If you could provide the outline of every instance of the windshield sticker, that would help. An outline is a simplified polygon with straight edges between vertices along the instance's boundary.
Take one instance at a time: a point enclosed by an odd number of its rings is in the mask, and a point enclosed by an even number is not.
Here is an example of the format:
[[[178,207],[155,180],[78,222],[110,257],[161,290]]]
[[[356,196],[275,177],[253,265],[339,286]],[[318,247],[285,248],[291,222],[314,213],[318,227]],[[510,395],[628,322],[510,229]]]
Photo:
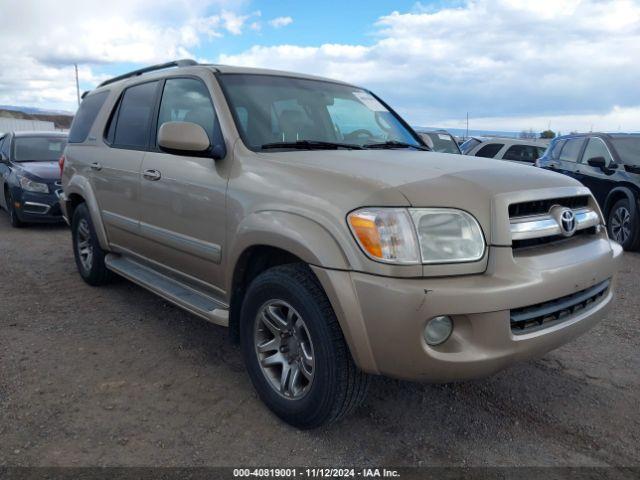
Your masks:
[[[439,139],[442,140],[449,141],[451,140],[448,135],[442,134],[438,134]]]
[[[371,110],[378,112],[386,112],[387,110],[377,99],[370,94],[366,92],[362,91],[357,91],[352,93],[356,98]]]

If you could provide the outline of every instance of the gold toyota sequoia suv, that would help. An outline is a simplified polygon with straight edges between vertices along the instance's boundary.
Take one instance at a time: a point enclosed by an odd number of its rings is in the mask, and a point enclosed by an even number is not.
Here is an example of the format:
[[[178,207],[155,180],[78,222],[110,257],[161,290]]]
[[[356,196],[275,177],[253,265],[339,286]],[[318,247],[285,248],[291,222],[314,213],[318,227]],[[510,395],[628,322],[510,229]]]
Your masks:
[[[489,375],[519,360],[537,358],[590,329],[610,310],[615,276],[622,248],[608,238],[601,212],[589,190],[571,178],[544,170],[482,158],[434,153],[393,109],[370,91],[343,82],[287,72],[204,64],[181,60],[132,72],[104,82],[86,95],[73,122],[61,164],[63,187],[60,203],[72,230],[73,249],[80,276],[91,285],[105,284],[117,273],[208,321],[229,327],[231,338],[239,340],[249,376],[263,402],[284,421],[301,428],[312,428],[342,418],[364,399],[370,373],[425,382],[447,382]]]

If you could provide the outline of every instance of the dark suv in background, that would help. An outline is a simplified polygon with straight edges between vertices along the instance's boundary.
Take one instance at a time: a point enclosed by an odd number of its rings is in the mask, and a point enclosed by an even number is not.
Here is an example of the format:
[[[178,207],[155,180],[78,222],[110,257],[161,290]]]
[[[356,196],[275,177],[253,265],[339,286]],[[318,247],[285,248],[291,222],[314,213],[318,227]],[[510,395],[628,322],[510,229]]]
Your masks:
[[[0,135],[0,205],[7,210],[12,226],[20,227],[27,223],[55,223],[63,220],[58,198],[62,190],[60,179],[60,168],[58,162],[67,143],[67,134],[59,132],[17,132]]]
[[[543,157],[537,160],[536,166],[555,171],[571,176],[590,188],[600,205],[606,218],[610,236],[617,241],[627,250],[637,250],[640,246],[640,134],[621,134],[590,133],[563,136],[555,138]]]

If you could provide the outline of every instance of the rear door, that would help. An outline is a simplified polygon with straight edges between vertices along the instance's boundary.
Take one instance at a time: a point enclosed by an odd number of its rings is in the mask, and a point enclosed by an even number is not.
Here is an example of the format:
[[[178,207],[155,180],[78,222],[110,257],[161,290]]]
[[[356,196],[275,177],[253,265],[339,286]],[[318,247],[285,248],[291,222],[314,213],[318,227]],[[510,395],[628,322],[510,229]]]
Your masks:
[[[607,167],[614,161],[612,155],[604,141],[600,138],[596,137],[590,137],[583,154],[579,166],[580,174],[580,180],[585,186],[589,187],[600,204],[603,205],[609,192],[615,185],[615,170],[605,171],[599,168],[590,166],[587,160],[597,157],[604,157]]]
[[[140,228],[144,243],[144,256],[159,263],[184,277],[183,280],[205,283],[205,287],[222,285],[222,269],[221,265],[225,236],[225,201],[227,178],[223,173],[221,165],[208,153],[190,156],[162,151],[153,144],[144,157],[142,168],[140,197],[141,219]],[[168,77],[165,81],[153,134],[154,142],[161,124],[171,121],[184,121],[199,124],[207,132],[211,145],[223,144],[221,131],[213,103],[208,88],[201,78],[191,77]]]
[[[104,134],[104,141],[110,148],[101,148],[92,156],[91,175],[93,185],[102,214],[104,223],[110,243],[139,253],[141,249],[141,241],[139,237],[139,219],[140,215],[139,198],[140,173],[144,152],[148,147],[150,139],[150,130],[159,87],[159,81],[151,81],[130,86],[123,91],[112,112]]]

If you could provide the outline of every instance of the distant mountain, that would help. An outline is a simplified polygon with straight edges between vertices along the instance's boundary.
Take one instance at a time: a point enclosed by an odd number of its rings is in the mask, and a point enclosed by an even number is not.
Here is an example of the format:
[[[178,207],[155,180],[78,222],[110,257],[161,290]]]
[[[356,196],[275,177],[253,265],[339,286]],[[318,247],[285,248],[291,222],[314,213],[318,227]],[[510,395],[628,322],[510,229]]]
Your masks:
[[[72,116],[76,113],[74,112],[64,110],[42,109],[42,108],[22,106],[6,105],[0,105],[0,109],[3,110],[17,111],[29,114],[44,115],[59,115]]]
[[[64,111],[60,111],[41,109],[29,107],[24,107],[4,105],[0,105],[0,117],[30,120],[52,121],[57,129],[69,129],[73,118],[73,113]]]

